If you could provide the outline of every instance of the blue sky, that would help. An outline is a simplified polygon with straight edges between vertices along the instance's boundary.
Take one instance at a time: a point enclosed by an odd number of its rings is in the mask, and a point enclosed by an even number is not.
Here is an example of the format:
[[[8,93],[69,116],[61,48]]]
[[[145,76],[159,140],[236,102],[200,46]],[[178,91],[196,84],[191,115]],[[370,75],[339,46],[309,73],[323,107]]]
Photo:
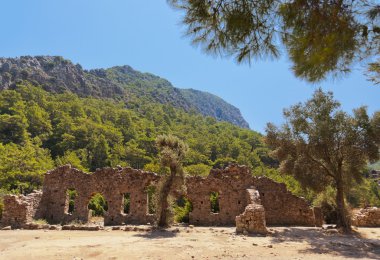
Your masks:
[[[344,110],[349,111],[358,106],[367,105],[370,113],[380,109],[380,86],[373,86],[362,74],[363,68],[358,65],[354,72],[347,77],[337,80],[329,80],[316,85],[307,83],[295,78],[290,69],[291,65],[284,54],[280,61],[254,62],[250,67],[246,65],[237,65],[233,60],[216,58],[203,54],[201,50],[190,45],[190,40],[182,36],[184,30],[179,23],[181,14],[168,6],[164,0],[17,0],[3,1],[0,22],[2,26],[2,38],[0,42],[0,57],[14,57],[24,55],[59,55],[81,64],[85,69],[102,68],[127,64],[143,72],[149,72],[167,79],[172,82],[174,86],[182,88],[192,88],[210,92],[219,96],[239,108],[252,129],[264,132],[266,122],[283,123],[282,110],[298,102],[307,100],[317,87],[333,91],[335,96],[342,104]]]

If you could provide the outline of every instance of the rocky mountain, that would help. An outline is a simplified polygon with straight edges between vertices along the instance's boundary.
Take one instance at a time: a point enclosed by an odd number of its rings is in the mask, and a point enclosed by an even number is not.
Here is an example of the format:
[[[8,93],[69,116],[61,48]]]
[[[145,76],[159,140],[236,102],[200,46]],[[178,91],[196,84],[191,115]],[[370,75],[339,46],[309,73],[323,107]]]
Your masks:
[[[226,121],[231,123],[245,128],[249,128],[248,124],[241,115],[240,110],[232,105],[228,103],[221,98],[213,94],[207,92],[191,89],[180,89],[183,96],[189,103],[194,105],[198,110],[198,111],[204,115],[211,116],[221,121]]]
[[[100,98],[109,98],[125,100],[127,104],[137,104],[140,102],[157,102],[163,104],[170,104],[177,108],[181,108],[187,111],[194,110],[206,116],[211,116],[221,121],[226,121],[241,127],[248,128],[249,126],[242,116],[238,108],[233,106],[222,99],[212,94],[192,89],[182,89],[174,87],[169,81],[149,73],[142,73],[133,69],[129,66],[118,66],[106,69],[85,70],[78,64],[74,64],[70,61],[58,56],[23,56],[18,58],[0,58],[0,90],[10,88],[19,81],[26,80],[31,82],[36,85],[40,85],[44,90],[55,93],[72,92],[82,97],[86,97],[90,96]]]

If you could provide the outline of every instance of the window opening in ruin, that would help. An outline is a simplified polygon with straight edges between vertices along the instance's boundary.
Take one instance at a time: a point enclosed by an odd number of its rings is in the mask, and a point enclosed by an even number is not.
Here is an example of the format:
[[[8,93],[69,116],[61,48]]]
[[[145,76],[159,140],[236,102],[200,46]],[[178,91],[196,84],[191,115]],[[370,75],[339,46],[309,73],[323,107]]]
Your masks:
[[[68,205],[66,205],[66,213],[71,214],[74,212],[75,208],[75,199],[78,195],[77,191],[74,189],[68,189],[66,192],[67,199],[66,200],[68,203]]]
[[[156,202],[155,204],[156,196],[155,198],[156,192],[156,187],[154,186],[150,186],[146,188],[147,196],[147,210],[148,214],[155,214],[156,210]]]
[[[130,213],[130,193],[124,193],[123,198],[123,213],[128,214]]]
[[[218,213],[220,212],[219,201],[219,193],[217,192],[211,192],[210,195],[210,200],[211,212],[214,213]]]
[[[189,215],[193,208],[190,200],[184,196],[181,196],[181,197],[177,199],[173,206],[174,216],[174,220],[178,223],[189,223]]]
[[[104,216],[105,214],[108,210],[108,204],[103,195],[99,193],[94,193],[96,194],[93,194],[88,204],[88,208],[91,212],[91,216],[89,222],[91,223],[98,224],[102,225],[104,222]]]
[[[241,204],[241,201],[239,199],[238,204]]]

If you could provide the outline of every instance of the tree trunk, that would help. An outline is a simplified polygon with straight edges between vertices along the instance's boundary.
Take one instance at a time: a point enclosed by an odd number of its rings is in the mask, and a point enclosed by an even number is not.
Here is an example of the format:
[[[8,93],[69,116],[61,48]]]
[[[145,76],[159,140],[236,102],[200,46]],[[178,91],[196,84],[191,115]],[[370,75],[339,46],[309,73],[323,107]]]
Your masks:
[[[349,215],[346,208],[344,198],[344,187],[343,182],[341,178],[338,178],[340,179],[336,181],[337,191],[336,195],[337,213],[337,228],[342,229],[344,233],[345,232],[349,232],[351,231],[351,227]]]
[[[174,178],[176,174],[176,169],[171,168],[171,172],[169,176],[166,177],[163,184],[162,185],[161,191],[159,191],[159,205],[158,226],[161,227],[167,227],[168,225],[168,219],[167,219],[169,211],[169,204],[168,199],[174,179]]]

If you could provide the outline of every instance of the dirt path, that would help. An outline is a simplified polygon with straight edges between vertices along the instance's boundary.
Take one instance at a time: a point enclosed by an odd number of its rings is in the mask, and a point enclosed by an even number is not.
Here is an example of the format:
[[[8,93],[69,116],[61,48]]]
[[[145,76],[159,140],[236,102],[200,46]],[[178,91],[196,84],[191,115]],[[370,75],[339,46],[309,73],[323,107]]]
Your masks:
[[[266,259],[270,258],[279,259],[380,259],[380,228],[362,228],[358,230],[359,236],[346,236],[338,234],[333,231],[310,228],[293,227],[289,228],[271,228],[272,235],[264,237],[235,235],[234,228],[206,228],[198,227],[190,229],[181,227],[178,232],[166,231],[141,232],[123,231],[66,231],[22,230],[0,231],[0,259],[124,259]]]

